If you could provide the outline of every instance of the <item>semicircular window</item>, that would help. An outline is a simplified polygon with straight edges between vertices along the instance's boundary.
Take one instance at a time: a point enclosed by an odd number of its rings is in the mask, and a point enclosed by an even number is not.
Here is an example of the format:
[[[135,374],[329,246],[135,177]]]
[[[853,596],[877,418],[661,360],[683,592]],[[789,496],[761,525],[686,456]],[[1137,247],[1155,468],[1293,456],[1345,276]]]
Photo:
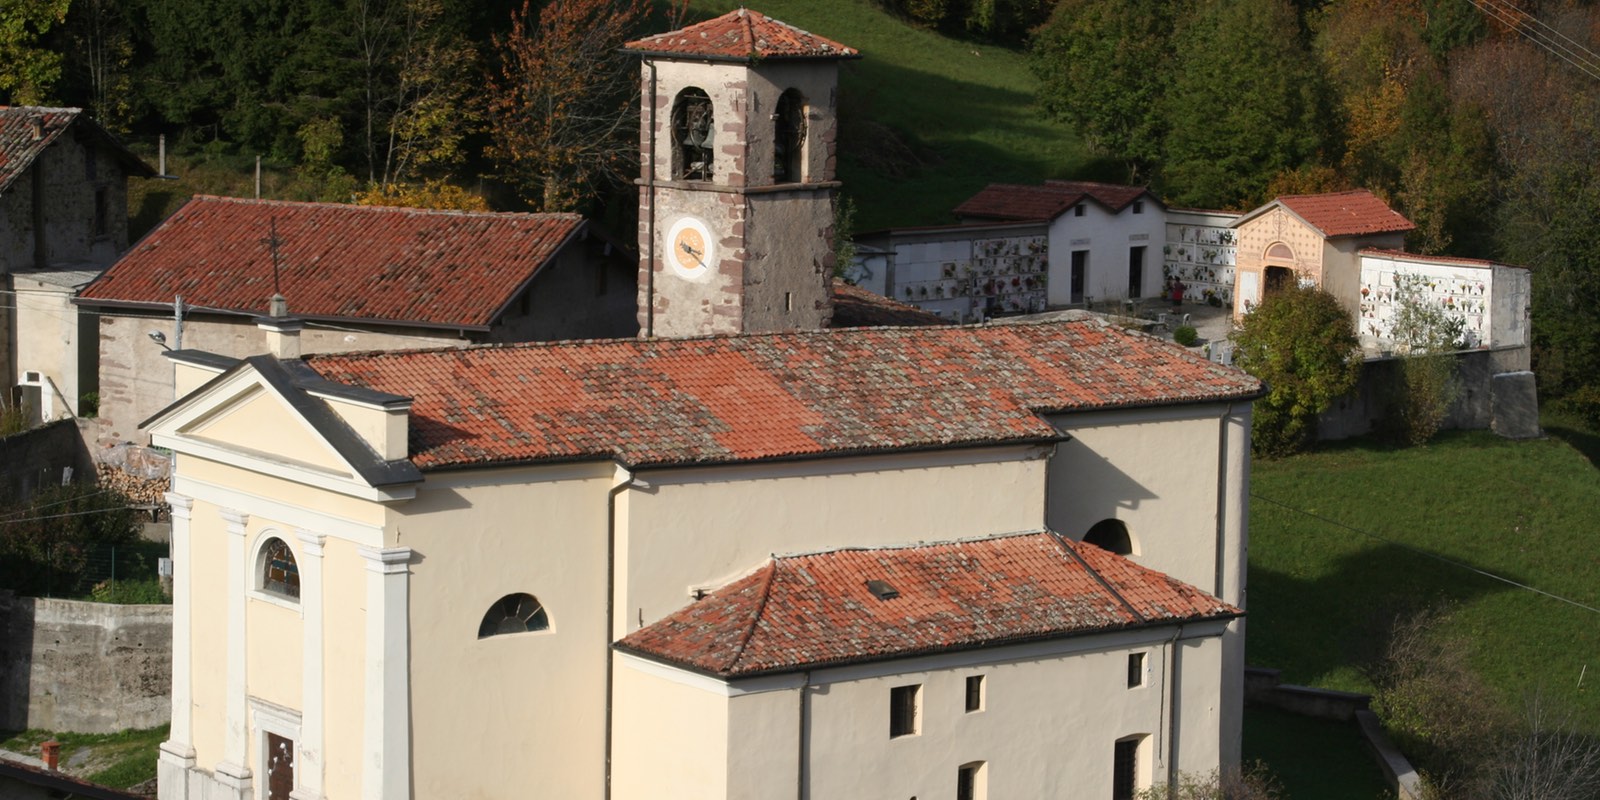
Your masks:
[[[498,635],[545,630],[549,627],[548,616],[541,603],[534,596],[524,593],[516,593],[505,596],[491,606],[481,621],[478,635],[480,639]]]
[[[260,560],[260,588],[264,592],[295,600],[300,597],[300,579],[297,563],[292,550],[283,539],[274,537],[266,540],[261,549]]]
[[[1133,554],[1133,543],[1126,524],[1117,519],[1105,519],[1090,528],[1082,541],[1116,554],[1125,556]]]

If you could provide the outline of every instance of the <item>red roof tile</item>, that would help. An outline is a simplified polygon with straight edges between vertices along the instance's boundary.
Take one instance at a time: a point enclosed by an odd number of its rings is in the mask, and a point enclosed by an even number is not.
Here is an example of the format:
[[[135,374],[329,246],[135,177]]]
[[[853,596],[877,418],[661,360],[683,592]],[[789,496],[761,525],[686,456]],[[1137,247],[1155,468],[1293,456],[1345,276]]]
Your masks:
[[[1422,263],[1454,264],[1473,267],[1486,267],[1501,266],[1520,269],[1528,269],[1528,267],[1504,264],[1489,260],[1441,255],[1428,255],[1412,253],[1393,249],[1368,247],[1360,249],[1359,254]]]
[[[1135,200],[1150,193],[1145,187],[1128,186],[1090,182],[1049,180],[1042,186],[1010,184],[990,184],[957,207],[953,212],[958,216],[1013,220],[1049,220],[1061,215],[1086,198],[1091,199],[1114,213],[1119,212]]]
[[[677,30],[647,37],[627,43],[624,48],[645,55],[679,56],[723,60],[830,58],[857,58],[860,54],[857,50],[774,19],[755,11],[742,8],[718,17]]]
[[[121,144],[76,108],[18,107],[0,106],[0,191],[4,191],[31,166],[35,159],[41,154],[75,123],[80,123],[107,146],[112,148],[133,174],[154,175],[154,170],[127,151]],[[40,138],[35,138],[35,119],[42,127]]]
[[[701,672],[732,678],[1107,631],[1150,625],[1235,617],[1242,612],[1196,588],[1090,545],[1076,544],[1046,532],[949,543],[878,549],[851,549],[772,559],[755,572],[618,641],[617,648]],[[885,580],[899,595],[882,600],[866,586],[868,580]]]
[[[273,225],[279,242],[280,284],[292,315],[306,318],[375,321],[449,327],[487,328],[499,312],[585,223],[575,214],[503,214],[273,201],[197,196],[151,232],[79,296],[82,301],[115,305],[168,305],[181,293],[188,306],[248,313],[265,313],[274,290],[273,257],[267,241]]]
[[[1415,228],[1414,224],[1367,190],[1353,190],[1341,192],[1307,195],[1290,195],[1279,197],[1276,201],[1328,237],[1411,231]],[[1256,214],[1252,214],[1239,218],[1241,222]]]
[[[944,325],[953,324],[936,314],[835,279],[832,284],[833,313],[830,326],[834,328]]]
[[[877,328],[686,339],[567,342],[462,349],[308,356],[304,362],[327,380],[413,398],[410,458],[422,470],[483,464],[579,459],[615,459],[632,466],[709,463],[1052,440],[1057,434],[1040,413],[1254,397],[1261,384],[1240,371],[1212,363],[1159,339],[1094,321],[966,327]]]

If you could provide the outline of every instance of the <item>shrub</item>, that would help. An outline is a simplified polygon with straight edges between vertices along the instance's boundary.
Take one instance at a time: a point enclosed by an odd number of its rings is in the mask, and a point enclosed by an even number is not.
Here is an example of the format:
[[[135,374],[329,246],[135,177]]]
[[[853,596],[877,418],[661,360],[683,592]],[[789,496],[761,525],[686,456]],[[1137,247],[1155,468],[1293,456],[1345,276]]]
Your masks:
[[[0,510],[0,586],[24,595],[77,595],[89,569],[91,556],[98,556],[111,548],[131,547],[139,541],[136,513],[123,495],[86,484],[76,484],[46,489],[29,501]]]
[[[1458,392],[1455,360],[1451,353],[1462,347],[1465,319],[1433,302],[1424,292],[1426,280],[1419,275],[1396,275],[1395,314],[1392,332],[1403,357],[1401,365],[1402,395],[1390,414],[1396,418],[1402,438],[1409,444],[1419,445],[1431,440],[1440,428]]]
[[[1255,452],[1269,456],[1285,455],[1305,448],[1315,437],[1317,416],[1356,386],[1360,372],[1359,342],[1349,314],[1332,295],[1320,289],[1294,286],[1269,293],[1242,321],[1235,333],[1235,364],[1266,383],[1267,395],[1255,403],[1252,442]]]
[[[1174,330],[1173,334],[1175,342],[1183,346],[1188,347],[1194,346],[1198,339],[1198,332],[1193,326],[1180,326]]]
[[[1281,788],[1262,763],[1258,762],[1244,769],[1221,772],[1214,770],[1209,773],[1180,773],[1175,786],[1171,788],[1159,785],[1140,791],[1137,796],[1138,800],[1278,800],[1282,795]]]

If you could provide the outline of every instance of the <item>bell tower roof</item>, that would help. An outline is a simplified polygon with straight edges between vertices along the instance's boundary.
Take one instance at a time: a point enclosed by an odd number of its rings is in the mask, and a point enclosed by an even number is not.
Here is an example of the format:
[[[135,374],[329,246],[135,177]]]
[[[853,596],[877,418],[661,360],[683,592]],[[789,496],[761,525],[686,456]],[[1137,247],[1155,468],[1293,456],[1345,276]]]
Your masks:
[[[859,51],[748,9],[741,8],[721,16],[674,31],[654,35],[627,43],[625,49],[644,56],[706,60],[748,62],[773,59],[851,59],[860,57]]]

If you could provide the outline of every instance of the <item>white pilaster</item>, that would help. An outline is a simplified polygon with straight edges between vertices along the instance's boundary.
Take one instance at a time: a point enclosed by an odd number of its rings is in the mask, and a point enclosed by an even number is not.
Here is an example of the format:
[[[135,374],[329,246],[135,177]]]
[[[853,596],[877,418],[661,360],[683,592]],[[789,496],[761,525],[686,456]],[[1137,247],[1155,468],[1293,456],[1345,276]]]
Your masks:
[[[196,754],[192,745],[192,730],[191,589],[190,523],[193,499],[169,492],[165,497],[170,507],[173,621],[171,696],[172,711],[169,739],[160,746],[158,769],[161,800],[188,800],[188,773],[196,764]]]
[[[295,765],[296,785],[290,796],[292,800],[322,800],[325,764],[324,744],[323,581],[323,557],[325,536],[298,529],[302,557],[299,562],[300,599],[303,616],[303,680],[299,751]]]
[[[215,769],[218,780],[231,791],[238,791],[241,798],[250,795],[252,774],[250,768],[246,673],[246,594],[249,588],[247,566],[250,559],[246,551],[246,529],[249,516],[238,511],[224,509],[220,512],[228,532],[228,581],[226,650],[225,717],[223,760]]]
[[[409,562],[412,552],[409,548],[361,549],[360,553],[366,559],[368,573],[366,631],[363,796],[366,800],[405,800],[410,797],[409,622],[408,618]]]

